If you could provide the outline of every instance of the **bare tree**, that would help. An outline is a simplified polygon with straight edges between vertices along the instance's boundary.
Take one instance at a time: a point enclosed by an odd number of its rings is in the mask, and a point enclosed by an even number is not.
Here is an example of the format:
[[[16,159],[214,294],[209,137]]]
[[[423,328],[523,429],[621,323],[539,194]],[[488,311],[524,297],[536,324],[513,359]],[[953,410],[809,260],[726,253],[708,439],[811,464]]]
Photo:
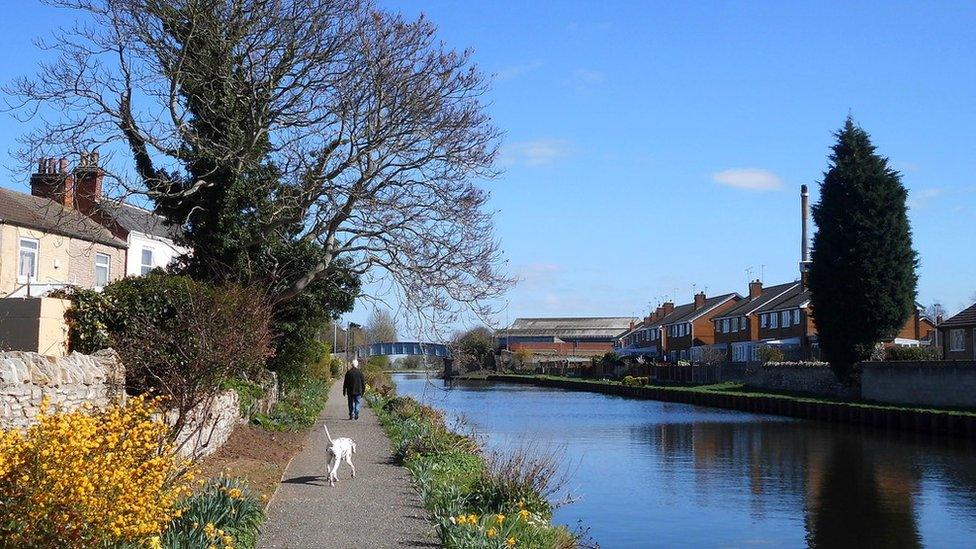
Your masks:
[[[376,343],[393,342],[397,341],[397,328],[395,319],[387,310],[379,308],[374,308],[366,324],[365,329],[366,339],[368,344]]]
[[[32,76],[16,80],[7,90],[20,100],[10,106],[24,120],[34,122],[18,155],[26,169],[39,157],[76,157],[100,149],[107,176],[124,193],[144,193],[191,234],[217,219],[231,181],[246,180],[246,195],[267,201],[248,244],[257,247],[286,235],[289,239],[321,245],[323,257],[273,296],[280,301],[292,299],[314,281],[325,278],[337,261],[347,261],[351,272],[369,277],[384,274],[394,281],[398,297],[418,311],[434,313],[443,321],[466,309],[484,317],[491,312],[488,302],[514,282],[502,269],[503,262],[487,207],[488,193],[474,183],[492,177],[501,132],[493,126],[480,101],[488,86],[466,52],[452,51],[436,40],[434,25],[422,17],[414,22],[359,0],[48,0],[53,5],[79,10],[85,22],[59,32],[43,46],[58,56]],[[193,253],[202,258],[210,251],[200,244]],[[257,171],[272,177],[248,177]]]

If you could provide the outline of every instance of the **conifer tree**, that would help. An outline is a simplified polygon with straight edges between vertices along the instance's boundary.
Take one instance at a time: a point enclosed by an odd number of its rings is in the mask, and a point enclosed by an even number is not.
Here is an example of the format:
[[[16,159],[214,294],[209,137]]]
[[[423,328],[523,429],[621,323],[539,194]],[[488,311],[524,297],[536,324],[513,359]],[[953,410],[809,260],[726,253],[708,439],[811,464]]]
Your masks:
[[[820,186],[820,200],[813,208],[813,218],[818,228],[813,241],[810,277],[811,303],[823,357],[829,362],[838,378],[847,383],[856,383],[860,377],[856,364],[866,359],[879,341],[893,337],[909,318],[915,308],[917,255],[913,248],[906,204],[907,192],[901,182],[900,174],[889,167],[888,160],[876,153],[868,134],[849,118],[843,128],[836,133],[837,141],[829,158],[829,167]]]

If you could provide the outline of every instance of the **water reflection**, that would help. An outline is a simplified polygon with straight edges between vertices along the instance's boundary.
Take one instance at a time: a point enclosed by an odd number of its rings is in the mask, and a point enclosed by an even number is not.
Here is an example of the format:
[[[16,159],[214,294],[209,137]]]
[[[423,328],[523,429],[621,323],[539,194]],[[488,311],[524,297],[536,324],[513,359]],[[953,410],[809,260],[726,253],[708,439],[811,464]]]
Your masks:
[[[970,547],[976,531],[976,458],[969,442],[919,440],[915,435],[886,433],[858,428],[650,401],[637,401],[599,395],[518,386],[464,385],[446,393],[425,391],[422,383],[400,380],[399,391],[420,396],[453,413],[464,413],[495,446],[503,447],[526,439],[567,445],[578,465],[574,479],[584,499],[557,512],[556,518],[571,526],[581,517],[603,547],[690,546],[733,546],[752,545],[830,547]]]

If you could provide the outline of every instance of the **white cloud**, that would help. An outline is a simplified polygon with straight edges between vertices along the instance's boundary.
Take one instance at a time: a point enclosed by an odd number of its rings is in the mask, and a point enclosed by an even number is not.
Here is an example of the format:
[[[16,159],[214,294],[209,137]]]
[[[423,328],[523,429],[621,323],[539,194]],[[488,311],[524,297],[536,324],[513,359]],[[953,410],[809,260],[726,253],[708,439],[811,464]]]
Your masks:
[[[784,185],[782,181],[777,175],[770,171],[762,169],[752,168],[744,169],[729,169],[712,174],[713,181],[719,184],[735,188],[753,191],[771,191],[780,190]]]
[[[539,139],[530,141],[516,142],[502,148],[500,163],[506,165],[522,164],[528,166],[543,166],[550,165],[556,160],[570,156],[573,151],[569,141],[557,139]]]
[[[532,61],[530,62],[503,67],[495,72],[495,79],[498,81],[508,80],[532,71],[542,66],[542,61]]]
[[[592,85],[600,83],[604,80],[604,74],[601,72],[593,70],[580,68],[582,69],[576,69],[573,73],[574,82],[580,85]]]
[[[943,193],[943,189],[937,188],[928,188],[915,191],[913,190],[909,191],[909,198],[906,204],[912,209],[916,209],[924,207],[932,200],[942,195]]]

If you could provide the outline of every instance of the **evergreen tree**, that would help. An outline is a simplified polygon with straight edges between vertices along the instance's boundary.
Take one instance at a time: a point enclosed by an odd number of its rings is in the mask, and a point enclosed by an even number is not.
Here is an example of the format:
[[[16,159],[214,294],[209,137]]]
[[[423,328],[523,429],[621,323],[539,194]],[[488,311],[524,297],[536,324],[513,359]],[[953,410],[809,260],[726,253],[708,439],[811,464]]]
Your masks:
[[[820,187],[820,202],[813,207],[813,217],[818,229],[814,237],[809,283],[813,313],[823,354],[841,380],[850,383],[858,381],[857,363],[869,357],[877,342],[894,336],[912,313],[915,306],[917,253],[913,251],[906,204],[907,192],[901,182],[900,174],[889,167],[887,159],[877,154],[866,132],[855,124],[849,117],[841,130],[836,133],[837,141],[829,158],[830,163]]]

